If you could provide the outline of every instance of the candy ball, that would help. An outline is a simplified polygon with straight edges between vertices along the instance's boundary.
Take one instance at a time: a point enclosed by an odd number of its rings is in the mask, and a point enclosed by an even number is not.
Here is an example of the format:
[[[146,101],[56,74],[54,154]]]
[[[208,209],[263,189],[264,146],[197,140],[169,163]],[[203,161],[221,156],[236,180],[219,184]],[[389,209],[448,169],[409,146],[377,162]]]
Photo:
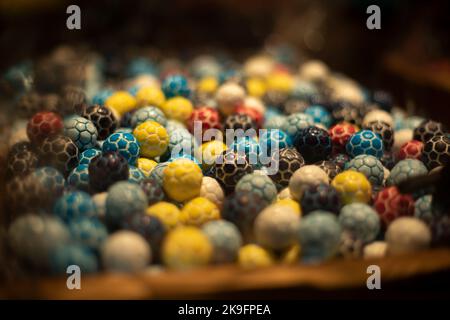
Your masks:
[[[403,129],[395,131],[394,136],[394,144],[392,148],[392,150],[394,154],[398,154],[399,151],[402,146],[406,143],[412,140],[413,140],[413,131],[410,129]]]
[[[384,148],[382,139],[378,135],[371,131],[367,130],[362,130],[352,135],[346,145],[346,149],[347,153],[353,157],[363,154],[375,156],[379,159],[381,158],[384,152]]]
[[[179,227],[170,232],[165,239],[162,248],[162,256],[165,265],[172,269],[187,269],[207,265],[212,260],[213,252],[213,247],[205,234],[199,229],[195,227]]]
[[[79,150],[83,150],[95,147],[97,141],[98,133],[96,128],[93,123],[85,118],[78,116],[74,116],[69,118],[64,121],[64,135],[70,138],[77,146]]]
[[[222,126],[220,120],[219,112],[211,107],[201,107],[194,110],[190,116],[187,122],[187,126],[189,131],[194,135],[194,131],[196,123],[199,125],[199,130],[200,128],[203,135],[207,130],[212,129],[216,129],[221,130]]]
[[[84,246],[76,244],[70,244],[66,246],[60,246],[53,251],[49,259],[50,261],[50,269],[53,274],[66,275],[69,266],[74,265],[78,266],[83,273],[94,273],[98,271],[99,267],[96,255],[88,248]]]
[[[42,142],[45,138],[53,136],[58,134],[62,131],[63,127],[63,123],[61,117],[55,113],[45,111],[36,113],[29,121],[27,127],[27,135],[31,142],[38,144]]]
[[[236,153],[231,150],[226,150],[217,158],[215,166],[215,178],[221,183],[225,190],[225,192],[229,193],[233,191],[240,178],[246,174],[252,172],[252,167],[245,156],[243,157]]]
[[[225,199],[222,212],[223,219],[227,220],[235,224],[241,232],[243,237],[246,241],[251,241],[254,237],[253,232],[254,222],[257,215],[268,205],[261,197],[254,193],[246,192],[241,192],[239,193],[234,193]]]
[[[258,216],[255,221],[254,230],[256,241],[263,246],[271,249],[278,250],[285,249],[296,242],[300,223],[299,215],[291,208],[274,204],[264,209]]]
[[[363,125],[363,129],[372,131],[380,136],[383,141],[383,144],[385,151],[390,151],[394,143],[394,131],[392,127],[388,124],[386,122],[380,121],[373,121]]]
[[[150,244],[152,253],[154,260],[158,260],[160,252],[160,247],[164,238],[166,234],[166,228],[159,218],[141,213],[135,213],[128,216],[122,221],[121,226],[123,228],[135,232],[139,234]]]
[[[178,207],[173,204],[168,202],[161,201],[152,205],[146,209],[146,214],[154,217],[159,218],[168,231],[174,228],[180,223],[180,218],[181,212]]]
[[[49,257],[58,247],[67,245],[70,241],[70,234],[66,226],[58,218],[47,215],[26,214],[13,221],[8,230],[8,243],[15,254],[19,257],[30,263],[34,266],[46,269],[49,265]]]
[[[145,194],[146,195],[148,204],[150,205],[163,200],[165,196],[162,186],[162,183],[156,179],[152,177],[148,177],[140,181],[140,185]]]
[[[247,136],[253,136],[258,135],[256,131],[257,127],[255,123],[251,117],[245,114],[232,114],[227,117],[224,122],[224,130],[226,135],[227,133],[227,129],[230,130],[234,130],[242,129],[246,135]],[[253,128],[254,132],[250,132]],[[235,134],[235,132],[233,131],[231,133]]]
[[[336,164],[342,170],[346,169],[345,168],[345,164],[351,160],[351,159],[347,154],[343,153],[336,153],[338,154],[331,155],[329,158],[329,160]],[[339,171],[338,173],[340,173]]]
[[[422,153],[424,145],[421,141],[413,140],[410,141],[405,143],[400,149],[397,157],[399,160],[410,159],[414,159],[421,160],[422,158]]]
[[[239,266],[244,267],[242,268],[250,269],[262,267],[267,267],[271,266],[275,264],[275,258],[272,253],[262,247],[255,244],[249,244],[240,248],[238,255],[238,262]]]
[[[394,166],[390,172],[389,179],[388,177],[387,184],[390,185],[397,185],[402,182],[406,181],[409,179],[414,177],[426,175],[428,171],[424,164],[420,161],[415,159],[406,159],[400,161]]]
[[[385,235],[387,244],[387,248],[388,254],[401,254],[414,252],[428,248],[430,245],[432,237],[430,230],[426,224],[417,218],[411,217],[401,217],[391,223],[388,228]]]
[[[412,216],[414,213],[414,201],[411,195],[407,194],[400,194],[398,190],[395,186],[382,189],[376,196],[374,202],[374,207],[377,211],[384,226],[388,226],[391,222],[400,217],[405,216]]]
[[[185,225],[200,226],[207,222],[212,220],[216,220],[220,218],[220,211],[216,205],[208,199],[202,197],[198,197],[191,200],[185,204],[181,211],[180,218],[180,222]]]
[[[260,129],[263,125],[264,120],[264,116],[261,112],[256,110],[256,109],[248,107],[246,105],[237,106],[235,112],[238,114],[243,114],[247,115],[251,117],[255,124],[257,129]],[[248,102],[243,102],[246,103]]]
[[[143,107],[149,105],[160,107],[164,104],[165,100],[165,97],[163,92],[157,86],[151,85],[146,85],[148,86],[143,86],[140,88],[138,90],[135,97],[137,101],[137,106],[139,107]]]
[[[42,187],[35,177],[31,174],[21,177],[23,176],[17,176],[8,181],[6,185],[6,207],[10,210],[12,218],[16,214],[21,214],[37,207],[46,207],[47,201],[41,202]],[[62,193],[62,189],[60,193],[55,197],[58,197]],[[52,200],[54,199],[52,196]]]
[[[139,155],[141,141],[135,138],[134,134],[126,133],[114,133],[108,137],[102,145],[102,149],[103,153],[111,151],[113,152],[117,152],[123,156],[127,160],[130,165],[134,165]]]
[[[364,174],[369,181],[373,186],[380,186],[383,184],[384,176],[384,168],[381,162],[376,157],[369,155],[360,155],[357,156],[347,163],[346,168],[348,170],[352,170]]]
[[[66,181],[60,171],[52,167],[40,167],[32,172],[29,177],[36,182],[39,192],[38,196],[46,208],[47,205],[52,205],[54,200],[62,194],[66,185]],[[31,190],[28,191],[31,192]]]
[[[248,160],[252,167],[256,169],[261,167],[261,154],[260,145],[255,138],[247,137],[249,136],[245,136],[236,139],[228,148],[235,153],[240,157],[244,157]],[[270,159],[270,155],[268,158]]]
[[[181,158],[171,162],[170,162],[164,170],[163,184],[166,194],[173,200],[181,202],[189,200],[199,195],[203,176],[201,171],[197,164],[190,160]]]
[[[100,222],[97,218],[93,217],[88,217],[83,216],[72,219],[68,225],[72,237],[77,243],[96,251],[99,250],[102,244],[107,237],[108,236],[108,232],[104,224]]]
[[[290,179],[294,173],[303,166],[304,166],[305,162],[302,156],[298,151],[293,148],[284,148],[279,151],[278,156],[278,169],[275,174],[269,176],[276,184],[280,188],[288,186]]]
[[[77,165],[79,152],[77,147],[70,138],[63,136],[58,135],[56,136],[52,136],[45,138],[39,147],[38,154],[39,152],[40,162],[47,165],[52,166],[59,170],[65,174],[69,172]]]
[[[295,148],[300,152],[307,163],[313,163],[321,160],[325,160],[329,156],[331,152],[331,139],[327,131],[316,127],[310,127],[300,131],[294,140]]]
[[[268,118],[266,116],[266,122],[265,120],[264,127],[267,129],[278,129],[282,128],[283,125],[286,120],[287,117],[282,115],[278,115]]]
[[[184,76],[175,74],[177,75],[172,75],[165,78],[161,86],[162,89],[165,95],[165,97],[170,98],[178,96],[185,97],[189,97],[190,93],[191,93],[190,90],[187,79]]]
[[[245,96],[245,92],[243,88],[237,84],[233,82],[227,82],[219,87],[216,93],[215,98],[218,104],[219,109],[222,114],[226,115],[230,115],[234,111],[236,107],[243,104]]]
[[[138,109],[136,112],[134,112],[131,118],[130,123],[131,127],[134,128],[143,123],[150,120],[158,123],[162,126],[166,126],[167,122],[167,120],[163,112],[158,108],[150,106],[149,106]]]
[[[307,108],[306,108],[304,113],[311,116],[312,117],[315,124],[321,124],[327,128],[331,125],[332,121],[332,119],[331,115],[328,111],[327,109],[322,106],[318,105],[313,105]]]
[[[101,151],[97,149],[91,148],[92,149],[87,149],[82,152],[79,157],[79,161],[78,164],[80,165],[84,164],[85,165],[89,165],[92,159],[99,155],[103,154],[102,153]]]
[[[96,207],[91,198],[90,195],[84,192],[80,192],[76,191],[67,193],[60,197],[56,202],[53,209],[54,214],[66,222],[69,222],[74,219],[80,217],[93,217],[97,216]]]
[[[366,177],[361,173],[352,170],[348,170],[341,173],[336,176],[333,180],[331,184],[337,191],[340,196],[342,202],[345,204],[356,202],[368,203],[371,198],[372,188],[370,183]]]
[[[358,239],[366,243],[373,241],[376,237],[380,229],[380,220],[378,215],[376,211],[369,206],[365,204],[361,203],[353,203],[345,206],[341,209],[339,216],[339,222],[341,226],[342,230],[348,232],[354,236]]]
[[[200,196],[209,200],[213,203],[220,209],[221,209],[223,204],[224,198],[224,193],[219,183],[214,178],[208,177],[203,177],[200,192]]]
[[[370,124],[376,122],[380,122],[385,124],[391,127],[394,125],[394,121],[392,116],[389,112],[382,110],[377,109],[369,112],[364,116],[363,123],[362,123],[364,128],[365,127],[370,126]]]
[[[414,215],[415,217],[420,219],[425,222],[428,223],[432,221],[434,215],[432,205],[432,195],[426,195],[419,198],[415,201],[415,206]]]
[[[342,170],[340,166],[333,161],[330,161],[325,160],[317,162],[314,164],[316,165],[327,173],[328,176],[330,181],[333,180],[336,175],[342,172]]]
[[[123,156],[116,152],[107,152],[97,156],[91,160],[88,170],[89,174],[89,183],[92,190],[98,192],[106,191],[108,187],[118,181],[127,180],[129,176],[129,168],[127,160]]]
[[[450,137],[442,135],[438,135],[433,137],[426,142],[424,146],[423,153],[423,160],[426,165],[430,170],[435,168],[439,166],[444,166],[450,162]]]
[[[259,137],[259,143],[261,151],[265,156],[270,157],[274,151],[276,152],[282,149],[292,147],[293,145],[292,139],[286,133],[281,130],[275,129],[271,129],[267,130],[264,130]]]
[[[161,158],[162,161],[179,157],[184,155],[189,156],[193,156],[197,147],[196,141],[193,135],[188,132],[187,130],[183,129],[177,129],[172,131],[170,135],[168,147],[165,154],[162,155]]]
[[[120,272],[137,272],[142,270],[151,262],[152,256],[151,248],[142,236],[135,232],[122,230],[124,231],[118,231],[109,236],[101,248],[101,254],[102,264],[107,271]]]
[[[88,192],[89,190],[89,165],[85,164],[80,164],[69,173],[67,181],[69,185],[80,190]]]
[[[331,138],[332,142],[333,148],[334,153],[345,152],[345,147],[348,141],[352,135],[356,133],[357,129],[355,125],[345,122],[336,124],[329,129],[329,134]]]
[[[386,256],[387,248],[387,243],[384,241],[375,241],[365,246],[363,251],[363,255],[365,259],[367,259],[382,258]]]
[[[332,110],[332,115],[336,123],[346,122],[357,126],[360,126],[362,121],[361,116],[362,111],[361,108],[347,102],[342,102],[344,103],[338,103],[336,107]]]
[[[156,167],[158,163],[156,161],[146,158],[141,157],[137,159],[137,166],[145,176],[145,177],[149,177],[152,170]]]
[[[140,146],[140,150],[141,156],[152,158],[162,155],[167,150],[169,142],[169,137],[165,128],[158,123],[154,121],[147,121],[137,126],[134,130],[133,134]]]
[[[133,166],[129,166],[129,175],[128,182],[139,184],[140,183],[145,179],[145,176],[143,172],[138,168]]]
[[[98,140],[104,140],[114,132],[118,126],[118,122],[116,118],[110,109],[104,106],[100,105],[92,105],[83,110],[81,116],[89,120],[94,124],[97,129],[98,135]]]
[[[202,228],[203,232],[209,240],[212,245],[213,249],[213,253],[212,262],[217,263],[230,263],[235,261],[237,257],[239,249],[242,244],[242,240],[239,231],[235,225],[229,222],[222,220],[207,222]]]
[[[237,184],[235,188],[235,192],[241,192],[246,191],[258,194],[258,195],[268,203],[271,203],[275,201],[277,196],[277,190],[275,185],[269,177],[265,175],[261,175],[253,173],[254,174],[247,174],[242,177]]]
[[[303,213],[307,214],[313,211],[321,209],[329,212],[338,213],[341,206],[341,202],[340,197],[337,191],[330,185],[321,183],[317,185],[310,185],[305,188],[303,195],[300,202]]]
[[[186,123],[191,116],[193,110],[193,106],[190,100],[183,97],[175,97],[167,100],[163,105],[162,109],[167,118],[176,120],[181,122]]]
[[[307,217],[302,218],[298,233],[298,238],[300,243],[302,260],[309,263],[319,262],[331,258],[337,254],[339,247],[341,236],[341,229],[336,215],[322,210],[312,211]]]
[[[209,168],[215,164],[217,158],[228,148],[223,142],[216,140],[207,142],[203,143],[196,151],[196,157],[201,163],[204,170]]]
[[[115,91],[111,96],[107,98],[105,102],[105,106],[114,110],[119,114],[122,115],[132,110],[136,107],[136,100],[131,94],[126,91]]]
[[[122,181],[121,181],[112,185],[108,190],[108,195],[106,201],[106,215],[105,220],[112,226],[118,226],[123,219],[128,215],[137,212],[145,212],[147,205],[147,197],[138,184]]]
[[[430,120],[424,120],[419,126],[414,129],[413,134],[413,139],[425,143],[430,139],[437,135],[444,135],[445,131],[442,124],[438,122]]]
[[[301,200],[304,191],[308,186],[321,184],[319,183],[329,184],[328,175],[321,169],[317,166],[313,165],[306,165],[295,171],[289,181],[289,188],[292,195],[295,200]]]
[[[314,125],[314,122],[311,116],[303,113],[295,113],[293,114],[288,116],[285,121],[281,128],[281,129],[293,138],[295,138],[296,135],[300,130],[305,129]]]
[[[162,162],[157,164],[150,174],[149,178],[155,179],[161,186],[163,184],[164,170],[167,166],[170,163],[168,162]]]
[[[28,174],[38,166],[38,156],[34,151],[27,147],[21,150],[18,147],[17,150],[11,149],[8,153],[7,162],[7,166],[6,170],[8,178],[15,176],[22,176]]]

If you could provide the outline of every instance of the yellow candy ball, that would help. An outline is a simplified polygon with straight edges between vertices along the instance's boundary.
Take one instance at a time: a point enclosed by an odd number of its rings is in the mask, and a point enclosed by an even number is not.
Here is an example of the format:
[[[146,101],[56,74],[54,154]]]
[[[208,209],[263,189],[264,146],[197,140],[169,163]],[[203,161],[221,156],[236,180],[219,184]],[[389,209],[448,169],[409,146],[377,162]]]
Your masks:
[[[258,98],[263,97],[267,90],[266,85],[266,84],[262,79],[256,78],[251,78],[246,81],[246,86],[248,93],[249,96],[257,97]]]
[[[296,201],[292,199],[286,198],[284,199],[280,199],[274,204],[278,205],[285,206],[292,208],[300,217],[302,214],[302,212],[300,204]]]
[[[180,215],[181,213],[178,207],[171,203],[162,201],[150,206],[146,210],[146,214],[152,216],[159,218],[164,225],[168,230],[176,227],[180,222]]]
[[[147,105],[159,107],[161,108],[162,106],[165,102],[165,97],[163,91],[159,88],[155,86],[144,86],[138,90],[136,94],[137,106],[140,107],[149,106]]]
[[[347,170],[337,175],[333,180],[331,184],[338,192],[344,204],[356,202],[368,203],[371,198],[371,194],[372,190],[371,185],[367,178],[362,173],[350,170]]]
[[[227,149],[226,144],[221,141],[217,140],[207,142],[203,143],[200,147],[197,148],[196,152],[196,156],[197,160],[201,163],[203,169],[207,169],[214,165],[217,158],[221,153]]]
[[[146,177],[150,177],[149,176],[151,172],[158,163],[156,161],[146,158],[141,158],[143,157],[137,159],[137,167],[143,172]]]
[[[140,146],[140,154],[145,157],[152,158],[162,155],[167,149],[169,142],[169,137],[166,130],[163,126],[156,122],[151,120],[143,123],[138,126],[134,129],[133,134],[139,142]]]
[[[128,112],[136,108],[137,103],[135,98],[129,93],[126,91],[118,91],[114,93],[105,101],[105,105],[115,111],[121,116],[127,112]]]
[[[240,248],[238,255],[238,263],[241,267],[248,268],[267,267],[272,265],[275,263],[275,259],[272,253],[262,247],[255,244],[249,244]]]
[[[284,73],[275,73],[268,76],[266,84],[267,84],[267,90],[279,91],[282,92],[287,93],[291,92],[294,84],[294,80],[292,76],[288,74]]]
[[[219,84],[218,80],[214,77],[209,76],[204,78],[203,78],[199,81],[197,85],[197,89],[199,92],[208,93],[214,93],[217,89]]]
[[[208,199],[203,197],[198,197],[191,200],[182,208],[180,218],[181,223],[188,225],[200,226],[207,222],[214,220],[220,219],[220,211],[214,203]]]
[[[185,269],[207,265],[212,260],[213,248],[207,237],[198,228],[186,226],[184,227],[179,227],[168,233],[168,234],[162,245],[162,257],[164,264],[173,269]]]
[[[181,158],[169,163],[163,172],[163,186],[166,193],[171,199],[179,202],[183,202],[199,196],[202,182],[203,175],[201,170],[198,165],[191,160]]]
[[[184,123],[188,120],[191,115],[193,111],[193,106],[190,100],[183,97],[176,97],[169,99],[163,104],[162,109],[166,116],[170,119],[177,120]]]

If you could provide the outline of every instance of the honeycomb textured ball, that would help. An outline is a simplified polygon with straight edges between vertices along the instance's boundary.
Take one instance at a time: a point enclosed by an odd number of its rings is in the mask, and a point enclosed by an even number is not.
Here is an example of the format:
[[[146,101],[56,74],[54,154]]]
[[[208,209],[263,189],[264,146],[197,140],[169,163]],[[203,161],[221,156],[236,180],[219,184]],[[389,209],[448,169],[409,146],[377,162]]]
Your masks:
[[[343,230],[344,231],[348,232],[358,239],[363,241],[363,243],[367,243],[373,241],[377,236],[380,229],[380,220],[378,215],[376,211],[369,206],[365,204],[361,203],[353,203],[345,206],[341,209],[339,217],[339,222]]]
[[[187,79],[183,76],[178,74],[174,74],[166,77],[163,81],[161,87],[163,91],[166,98],[171,98],[179,96],[182,97],[189,97],[191,93]]]
[[[317,166],[313,165],[306,165],[295,171],[289,181],[289,187],[291,194],[295,200],[299,201],[302,197],[304,191],[306,187],[313,185],[317,185],[321,183],[329,184],[328,175],[321,169]]]
[[[89,183],[92,190],[98,192],[106,191],[108,187],[118,181],[127,180],[129,175],[129,168],[127,160],[123,156],[116,152],[106,152],[99,155],[92,159],[89,165]]]
[[[327,131],[316,126],[312,126],[302,130],[298,132],[294,140],[295,147],[302,155],[306,162],[310,164],[316,162],[327,159],[331,153],[332,147],[332,142],[330,137]]]
[[[137,106],[139,107],[143,107],[148,105],[152,105],[157,107],[161,107],[163,105],[165,101],[165,97],[163,92],[156,86],[143,86],[138,90],[136,94]]]
[[[414,215],[414,200],[411,195],[407,194],[401,194],[396,186],[392,186],[383,189],[376,195],[373,206],[377,211],[384,227],[386,227],[395,220],[400,217],[405,216],[410,216]]]
[[[96,128],[93,123],[89,120],[80,116],[72,116],[64,121],[64,135],[70,138],[76,145],[80,151],[91,148],[95,147],[97,141],[98,133]]]
[[[89,192],[89,166],[86,164],[80,164],[69,173],[67,180],[69,186],[70,186],[86,192]]]
[[[121,155],[127,160],[130,165],[134,165],[135,164],[140,152],[140,144],[142,144],[133,134],[129,133],[114,133],[108,137],[102,145],[102,149],[103,153],[110,152],[117,152]]]
[[[238,153],[232,152],[234,151],[229,149],[222,152],[222,154],[218,157],[216,161],[214,174],[214,178],[219,181],[224,188],[226,193],[231,193],[240,179],[242,177],[246,174],[251,173],[253,169],[246,156],[242,156]]]
[[[76,242],[91,249],[95,251],[99,250],[101,246],[108,236],[108,232],[104,224],[100,220],[95,217],[79,217],[71,220],[68,226],[72,237]]]
[[[289,181],[295,171],[296,171],[306,164],[301,154],[294,148],[284,148],[279,151],[278,155],[273,155],[279,157],[274,159],[275,161],[278,160],[278,169],[275,174],[269,176],[276,184],[279,190],[280,189],[289,185]]]
[[[302,211],[306,214],[319,209],[331,212],[338,214],[341,207],[341,202],[340,197],[338,193],[335,188],[327,184],[320,183],[322,184],[307,186],[304,191],[301,201],[300,200]]]
[[[44,111],[36,113],[29,121],[27,127],[27,133],[28,137],[33,143],[38,144],[42,142],[45,138],[57,135],[62,131],[63,127],[63,123],[61,118],[58,114],[51,112]]]
[[[415,252],[421,250],[427,249],[430,245],[431,241],[431,232],[427,225],[419,219],[412,217],[401,217],[391,223],[386,232],[386,238],[388,254],[399,254]]]
[[[118,226],[123,219],[128,215],[137,212],[145,212],[147,205],[147,198],[144,192],[138,184],[122,181],[120,181],[112,185],[108,190],[108,195],[106,201],[106,221],[113,226]]]
[[[145,157],[152,158],[162,155],[167,149],[169,144],[169,137],[164,127],[158,123],[154,121],[147,121],[137,126],[134,130],[133,134],[136,138],[140,146],[140,152],[141,156]]]
[[[223,190],[218,182],[214,178],[210,177],[203,177],[202,182],[200,193],[200,196],[205,198],[209,200],[215,204],[219,209],[221,209],[224,201],[224,194]]]
[[[442,135],[438,135],[430,139],[425,143],[423,151],[423,160],[427,167],[431,170],[439,166],[443,166],[447,165],[450,161],[450,137]]]
[[[184,227],[179,227],[170,232],[164,240],[162,248],[162,255],[164,263],[166,266],[172,269],[188,269],[203,266],[208,264],[211,262],[213,255],[213,247],[208,238],[199,228],[186,226]]]
[[[146,178],[144,173],[138,168],[134,166],[129,166],[129,173],[128,182],[139,184]]]
[[[384,176],[384,168],[380,160],[373,156],[367,155],[359,155],[349,161],[346,165],[346,170],[352,170],[364,174],[369,181],[373,186],[380,186],[383,184]]]
[[[300,130],[305,129],[314,125],[314,122],[312,117],[311,116],[304,113],[295,113],[291,115],[290,115],[286,118],[284,123],[281,128],[281,129],[293,138],[295,138],[296,135]]]
[[[386,123],[387,125],[391,127],[394,125],[394,121],[392,116],[389,112],[382,110],[377,109],[379,110],[374,110],[369,112],[365,115],[363,119],[363,123],[362,123],[364,127],[368,126],[371,123],[378,121]]]
[[[199,196],[203,177],[201,170],[195,162],[187,159],[180,158],[172,162],[170,162],[164,170],[163,184],[166,194],[172,199],[179,202],[183,202]]]
[[[184,124],[186,123],[191,116],[194,109],[191,101],[186,98],[182,97],[174,97],[167,100],[163,105],[162,109],[164,113],[167,118],[179,121]]]
[[[275,202],[277,195],[277,190],[275,185],[272,181],[268,176],[252,173],[253,174],[248,174],[242,177],[237,184],[235,188],[235,192],[246,191],[256,193],[263,199],[269,203]]]
[[[65,224],[58,218],[46,215],[26,214],[16,219],[10,226],[8,230],[8,240],[12,250],[18,256],[36,267],[44,268],[48,267],[49,258],[52,252],[60,245],[64,246],[70,242],[70,234]]]
[[[98,135],[98,140],[104,140],[115,131],[118,126],[118,122],[112,111],[108,108],[101,105],[96,104],[88,107],[82,111],[81,116],[89,120],[94,124],[97,129]]]
[[[341,173],[336,176],[333,180],[331,184],[337,191],[340,196],[341,200],[343,204],[349,204],[354,202],[358,202],[367,203],[371,200],[372,188],[370,183],[364,174],[355,171],[349,170]]]
[[[185,225],[200,226],[207,222],[214,220],[220,219],[220,211],[216,205],[208,199],[202,197],[198,197],[191,200],[185,204],[181,211],[180,218],[180,222]]]
[[[53,209],[54,214],[64,221],[69,222],[74,219],[80,217],[96,217],[97,215],[96,207],[90,195],[84,192],[76,191],[72,192],[66,193],[59,198],[56,202]]]
[[[23,176],[29,173],[33,170],[38,166],[38,157],[35,151],[28,149],[13,151],[12,149],[8,154],[7,161],[7,167],[6,171],[7,173],[7,177],[10,178],[16,176]]]
[[[415,201],[415,206],[414,215],[415,217],[420,219],[425,222],[428,223],[432,221],[435,214],[433,211],[432,204],[432,195],[426,195],[419,198]]]
[[[159,218],[166,228],[167,230],[171,230],[180,224],[180,219],[181,211],[177,206],[172,203],[161,201],[149,206],[146,210],[146,214],[154,217]]]
[[[64,174],[68,174],[73,168],[75,168],[78,162],[79,151],[77,147],[71,139],[67,137],[60,135],[46,137],[39,146],[38,152],[41,164],[52,166],[59,170]]]
[[[151,172],[156,166],[158,163],[155,161],[147,158],[139,157],[137,161],[137,166],[142,172],[145,176],[145,177],[149,177]]]
[[[102,153],[100,150],[93,148],[89,149],[87,149],[82,152],[79,157],[79,161],[78,164],[80,165],[84,164],[85,165],[89,165],[92,159],[99,155],[103,154]]]
[[[363,124],[363,129],[368,130],[370,130],[377,134],[382,138],[385,151],[390,151],[394,143],[394,131],[392,128],[392,126],[387,123],[383,121],[373,121],[366,124]]]
[[[352,135],[356,133],[357,129],[355,125],[345,122],[341,122],[333,126],[329,129],[329,134],[331,138],[333,146],[334,153],[345,152],[345,147],[348,141]]]
[[[347,153],[353,157],[363,154],[375,156],[379,159],[383,156],[384,151],[384,147],[382,139],[378,135],[373,132],[369,130],[362,130],[352,135],[346,145],[346,149]]]
[[[267,267],[271,266],[275,264],[275,258],[271,252],[260,246],[255,244],[248,244],[242,247],[241,247],[238,253],[238,263],[240,267],[247,269],[251,269],[263,267]]]
[[[307,262],[319,262],[334,257],[338,252],[341,236],[341,229],[336,215],[322,210],[312,211],[308,216],[301,219],[298,237],[302,252],[302,261]]]
[[[421,124],[414,129],[413,134],[413,139],[416,140],[426,143],[427,141],[435,136],[439,135],[443,135],[445,134],[445,130],[442,124],[438,122],[431,120],[424,120]]]
[[[217,91],[215,96],[220,112],[225,115],[230,115],[234,110],[239,105],[243,104],[245,96],[245,92],[243,88],[237,84],[232,82],[228,82],[220,86]]]
[[[149,120],[154,121],[165,127],[167,123],[167,120],[164,114],[159,108],[151,106],[146,106],[135,111],[132,116],[130,122],[131,127],[134,128],[139,125]]]
[[[101,253],[102,265],[107,271],[122,272],[137,272],[143,270],[151,262],[152,256],[151,248],[142,236],[135,232],[129,231],[119,231],[110,235],[102,246]]]
[[[411,178],[426,175],[428,171],[424,164],[420,161],[415,159],[406,159],[400,161],[394,166],[390,172],[389,179],[388,177],[387,184],[390,185],[397,185],[402,182],[406,181]]]
[[[387,248],[387,243],[384,241],[375,241],[365,246],[363,251],[363,255],[365,259],[382,258],[386,256]]]
[[[242,244],[242,240],[239,231],[235,225],[227,221],[221,220],[207,222],[202,228],[203,233],[207,236],[209,240],[213,247],[213,257],[212,262],[217,263],[229,263],[233,262],[237,259],[237,255],[240,248]]]
[[[413,159],[422,160],[422,156],[424,145],[421,141],[413,140],[411,140],[402,145],[397,156],[398,160],[402,160],[410,158]]]
[[[341,169],[340,165],[333,161],[328,160],[324,160],[322,161],[316,162],[315,165],[316,165],[326,172],[328,176],[330,181],[332,181],[336,175],[342,172],[342,167]]]
[[[291,208],[275,204],[268,207],[261,212],[256,219],[254,229],[256,239],[258,243],[265,247],[276,250],[284,249],[296,243],[300,222],[298,214]]]

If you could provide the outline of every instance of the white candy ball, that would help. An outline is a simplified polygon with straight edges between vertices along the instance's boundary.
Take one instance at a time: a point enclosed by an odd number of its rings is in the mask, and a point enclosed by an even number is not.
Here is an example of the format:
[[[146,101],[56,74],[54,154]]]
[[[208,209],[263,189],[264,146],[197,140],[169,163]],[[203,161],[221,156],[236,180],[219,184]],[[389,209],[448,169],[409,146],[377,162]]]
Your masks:
[[[367,113],[364,118],[363,121],[363,126],[365,126],[374,121],[380,121],[384,122],[388,124],[393,128],[394,128],[394,121],[392,116],[387,112],[386,111],[377,109],[378,110],[373,110]]]
[[[215,204],[216,204],[218,208],[221,208],[223,204],[224,198],[224,194],[223,190],[218,182],[218,181],[211,177],[203,177],[200,192],[200,197],[203,197],[209,200]]]
[[[401,147],[407,142],[411,141],[413,138],[413,130],[409,129],[403,129],[401,130],[395,131],[394,136],[394,144],[392,148],[394,155],[398,154],[398,151],[399,153]]]
[[[376,241],[374,242],[369,244],[364,247],[364,249],[363,254],[365,259],[378,258],[382,258],[386,256],[387,247],[387,243],[384,241]]]
[[[237,84],[232,82],[228,82],[220,86],[217,91],[216,96],[216,100],[218,104],[219,109],[222,113],[226,115],[230,115],[234,110],[236,106],[243,104],[245,96],[245,90],[241,86]]]
[[[295,171],[289,181],[289,188],[292,196],[294,200],[300,201],[302,197],[304,191],[308,186],[317,185],[321,183],[329,184],[329,178],[326,172],[319,167],[315,165],[306,165]]]
[[[144,238],[135,232],[129,231],[118,231],[108,237],[101,249],[101,256],[104,268],[109,271],[126,272],[135,272],[144,270],[151,261],[152,254],[150,246]]]
[[[417,218],[411,217],[402,217],[393,221],[388,228],[385,236],[388,247],[388,254],[398,254],[414,252],[428,248],[431,242],[431,232],[427,225],[424,222]]]

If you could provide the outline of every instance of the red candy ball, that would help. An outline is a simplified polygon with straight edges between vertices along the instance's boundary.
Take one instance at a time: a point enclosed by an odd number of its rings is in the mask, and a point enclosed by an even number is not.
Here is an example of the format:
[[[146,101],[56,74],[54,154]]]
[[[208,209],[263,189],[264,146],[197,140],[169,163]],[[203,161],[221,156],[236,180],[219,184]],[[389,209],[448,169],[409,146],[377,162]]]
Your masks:
[[[333,147],[333,154],[345,152],[345,147],[348,141],[353,134],[357,132],[357,128],[352,124],[345,122],[336,124],[329,129],[329,134],[331,138]]]
[[[213,128],[221,130],[221,125],[219,113],[218,111],[210,107],[201,107],[194,110],[189,119],[187,123],[187,127],[192,134],[194,133],[194,121],[198,121],[202,123],[202,130],[203,134],[206,130]]]
[[[36,113],[29,121],[27,127],[27,134],[31,142],[36,143],[40,143],[46,138],[60,133],[63,127],[63,122],[60,116],[53,112],[44,111]]]
[[[423,142],[416,140],[412,140],[408,142],[407,142],[401,147],[399,152],[398,157],[399,160],[410,159],[414,159],[421,160],[423,148],[424,146]]]
[[[246,107],[243,105],[236,107],[235,112],[238,114],[245,114],[249,116],[250,116],[257,126],[257,130],[258,129],[262,128],[264,121],[264,116],[260,112],[253,108]]]
[[[407,194],[401,194],[395,186],[382,189],[376,196],[374,202],[374,206],[379,215],[381,220],[384,227],[387,227],[391,222],[397,218],[404,216],[414,216],[414,200],[411,195]]]

